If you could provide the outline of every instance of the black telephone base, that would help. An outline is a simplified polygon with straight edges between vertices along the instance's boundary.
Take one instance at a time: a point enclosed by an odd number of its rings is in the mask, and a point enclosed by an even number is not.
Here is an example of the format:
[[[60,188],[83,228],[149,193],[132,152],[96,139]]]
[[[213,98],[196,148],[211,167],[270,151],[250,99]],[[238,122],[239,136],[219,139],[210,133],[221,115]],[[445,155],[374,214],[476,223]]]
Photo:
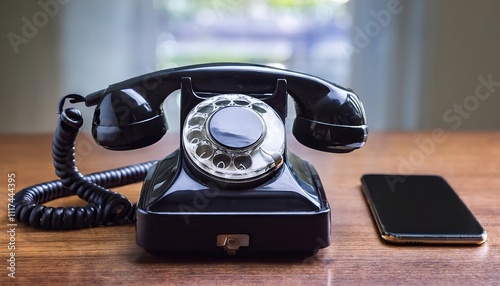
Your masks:
[[[329,222],[330,210],[315,214],[297,214],[263,215],[255,214],[239,215],[230,213],[213,215],[205,214],[190,215],[188,224],[185,219],[186,214],[172,215],[155,215],[138,210],[137,244],[152,254],[161,254],[167,252],[191,251],[198,252],[220,252],[224,250],[224,245],[217,246],[217,236],[227,234],[238,235],[243,234],[249,237],[249,246],[239,248],[238,253],[253,252],[281,252],[312,253],[329,245],[330,234],[322,228]]]
[[[215,186],[208,186],[191,179],[189,169],[185,167],[180,155],[181,151],[177,151],[152,167],[146,179],[138,203],[136,224],[137,244],[151,253],[160,254],[182,251],[209,252],[225,251],[229,254],[252,252],[291,252],[311,255],[321,248],[327,247],[330,243],[330,208],[317,173],[311,165],[289,152],[288,159],[276,176],[264,185],[250,190],[229,190],[219,189]]]

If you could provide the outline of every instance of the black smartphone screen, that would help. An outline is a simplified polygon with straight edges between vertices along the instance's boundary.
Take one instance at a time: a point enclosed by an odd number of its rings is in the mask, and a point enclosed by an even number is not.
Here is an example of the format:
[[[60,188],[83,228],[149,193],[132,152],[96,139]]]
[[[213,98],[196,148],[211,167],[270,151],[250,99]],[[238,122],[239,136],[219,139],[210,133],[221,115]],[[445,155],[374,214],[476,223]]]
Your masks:
[[[410,175],[368,174],[362,176],[361,180],[364,193],[382,237],[389,242],[403,243],[408,242],[435,243],[467,243],[480,244],[486,240],[486,233],[477,220],[451,187],[442,177],[431,175]]]

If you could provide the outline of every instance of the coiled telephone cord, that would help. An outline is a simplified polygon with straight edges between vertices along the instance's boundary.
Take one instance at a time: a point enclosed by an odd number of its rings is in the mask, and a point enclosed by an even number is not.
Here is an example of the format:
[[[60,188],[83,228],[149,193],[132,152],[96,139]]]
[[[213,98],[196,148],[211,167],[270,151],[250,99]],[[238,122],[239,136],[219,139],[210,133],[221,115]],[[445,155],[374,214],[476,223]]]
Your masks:
[[[54,164],[59,180],[43,183],[26,188],[15,194],[14,198],[15,214],[16,218],[27,225],[48,230],[57,230],[62,229],[67,230],[87,228],[97,226],[124,223],[132,221],[135,213],[135,206],[125,196],[107,189],[143,181],[149,169],[156,161],[151,161],[102,172],[93,173],[86,176],[82,175],[76,166],[75,155],[75,143],[77,135],[83,123],[83,119],[80,110],[73,108],[69,108],[61,112],[58,128],[54,135],[52,148]],[[58,198],[76,195],[89,203],[83,207],[51,207],[42,204]]]

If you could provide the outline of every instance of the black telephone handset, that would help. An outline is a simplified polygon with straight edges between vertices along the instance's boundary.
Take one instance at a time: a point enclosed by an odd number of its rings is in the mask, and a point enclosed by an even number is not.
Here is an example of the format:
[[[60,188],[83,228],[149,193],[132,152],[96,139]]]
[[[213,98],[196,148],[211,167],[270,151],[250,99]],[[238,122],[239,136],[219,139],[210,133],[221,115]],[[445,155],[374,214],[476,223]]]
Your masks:
[[[368,133],[363,107],[353,91],[310,75],[260,65],[229,63],[219,63],[181,67],[155,72],[121,82],[86,96],[70,95],[62,99],[60,105],[61,117],[60,124],[54,136],[53,150],[54,164],[59,180],[30,187],[16,194],[16,217],[26,224],[46,229],[75,229],[136,220],[137,244],[153,253],[176,251],[215,251],[223,249],[229,254],[240,252],[275,251],[313,252],[330,244],[330,209],[320,180],[312,165],[287,150],[284,124],[287,114],[287,94],[294,99],[297,114],[293,126],[293,134],[300,143],[317,150],[340,153],[350,152],[364,145]],[[168,129],[162,105],[166,97],[181,89],[180,126],[181,132],[180,148],[161,161],[144,163],[85,176],[79,173],[74,160],[75,139],[82,122],[81,113],[75,108],[63,109],[65,99],[96,107],[92,127],[92,134],[98,144],[112,150],[129,150],[147,146],[159,141]],[[124,196],[106,189],[144,180],[136,209]],[[54,208],[40,205],[48,200],[75,194],[90,203],[85,207]]]

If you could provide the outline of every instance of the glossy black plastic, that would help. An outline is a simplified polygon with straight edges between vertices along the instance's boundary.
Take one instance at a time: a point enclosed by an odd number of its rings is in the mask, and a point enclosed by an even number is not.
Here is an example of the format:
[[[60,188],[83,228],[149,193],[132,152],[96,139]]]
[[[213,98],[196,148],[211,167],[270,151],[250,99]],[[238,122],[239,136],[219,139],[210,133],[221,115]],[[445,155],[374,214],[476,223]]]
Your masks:
[[[317,173],[311,165],[291,153],[287,154],[287,163],[268,181],[257,187],[244,190],[231,188],[216,182],[206,183],[200,182],[189,169],[179,149],[152,168],[145,180],[137,206],[137,215],[136,232],[138,245],[153,253],[181,251],[224,251],[215,244],[218,234],[248,234],[250,238],[250,246],[240,248],[239,252],[313,252],[330,244],[330,208]]]
[[[487,238],[487,233],[457,194],[444,178],[436,175],[409,175],[387,174],[366,174],[361,177],[362,189],[382,238],[387,242],[396,243],[462,244],[483,244]]]
[[[177,251],[223,251],[216,243],[217,234],[240,234],[249,236],[250,246],[241,248],[239,252],[313,252],[330,244],[330,208],[318,175],[312,166],[288,151],[281,151],[270,171],[250,179],[230,181],[215,178],[196,167],[185,153],[181,139],[179,149],[150,169],[144,183],[137,206],[136,232],[138,245],[154,253]],[[93,126],[93,135],[98,143],[110,149],[124,150],[146,146],[160,139],[166,131],[166,124],[163,120],[162,102],[174,91],[181,88],[180,123],[181,128],[189,112],[198,104],[207,98],[215,95],[233,93],[249,95],[260,99],[274,109],[284,125],[286,116],[288,93],[294,99],[297,113],[292,132],[300,143],[312,148],[330,152],[348,152],[363,146],[367,135],[367,129],[363,107],[354,92],[313,76],[259,65],[220,63],[205,65],[198,65],[159,71],[122,82],[86,96],[87,106],[97,105]],[[247,147],[256,142],[264,131],[255,126],[250,127],[251,117],[237,123],[229,121],[235,114],[224,115],[234,107],[226,107],[213,115],[209,124],[209,132],[220,145],[235,149]],[[244,139],[240,143],[236,140],[238,136]],[[240,125],[248,130],[239,130]]]
[[[135,124],[147,126],[148,119],[154,121],[154,127],[161,122],[156,118],[164,115],[161,106],[166,97],[180,88],[181,79],[187,77],[191,78],[193,90],[198,94],[207,96],[225,93],[241,93],[261,98],[265,98],[275,91],[278,80],[286,81],[288,94],[294,99],[297,113],[293,128],[293,133],[297,140],[310,148],[330,152],[348,152],[363,146],[368,133],[363,107],[353,91],[317,77],[301,73],[259,65],[232,63],[218,63],[214,64],[195,65],[159,71],[130,79],[110,86],[106,89],[91,94],[86,97],[86,105],[99,105],[93,124],[93,134],[99,144],[111,149],[130,149],[146,146],[159,139],[166,129],[149,128],[141,133]],[[286,116],[286,105],[281,104],[277,112]],[[133,99],[130,103],[125,95],[133,94]],[[132,106],[130,114],[126,116],[128,104]]]
[[[102,97],[100,103],[95,109],[93,122],[92,133],[96,141],[101,145],[109,149],[116,150],[129,150],[144,147],[152,144],[161,139],[167,130],[168,126],[161,106],[151,105],[147,98],[132,89],[123,89],[107,93],[107,95]]]
[[[155,254],[177,251],[224,251],[216,243],[217,236],[223,234],[240,234],[249,236],[250,246],[240,248],[239,252],[298,252],[311,254],[315,251],[330,244],[330,208],[318,175],[311,165],[289,152],[283,153],[285,163],[270,173],[249,182],[230,182],[214,179],[196,168],[184,153],[181,139],[181,148],[170,155],[151,168],[146,178],[137,204],[136,239],[138,245]],[[181,78],[181,125],[190,110],[203,100],[193,91],[191,78]],[[281,102],[286,102],[285,81],[277,81],[274,93],[265,99],[272,108],[279,108]],[[285,119],[283,112],[280,118]]]

